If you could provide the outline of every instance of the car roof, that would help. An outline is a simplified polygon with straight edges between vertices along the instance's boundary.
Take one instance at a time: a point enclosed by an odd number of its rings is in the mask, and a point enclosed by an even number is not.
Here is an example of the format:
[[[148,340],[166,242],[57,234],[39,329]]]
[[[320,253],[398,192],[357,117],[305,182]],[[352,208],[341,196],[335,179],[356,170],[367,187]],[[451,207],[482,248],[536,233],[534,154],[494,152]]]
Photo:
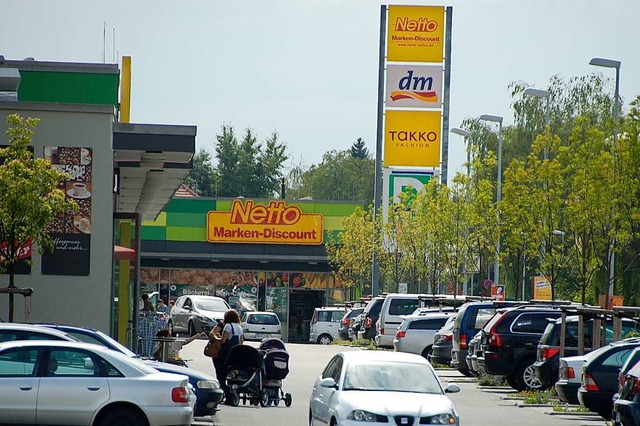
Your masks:
[[[397,362],[401,362],[416,363],[428,365],[427,360],[422,356],[411,353],[388,351],[358,350],[351,351],[344,351],[340,353],[347,362],[383,361],[388,362],[394,361]]]
[[[339,310],[341,311],[346,309],[343,307],[318,307],[314,309],[317,310]]]
[[[50,347],[64,347],[85,349],[95,351],[109,351],[116,352],[104,346],[96,344],[76,341],[64,341],[42,340],[17,340],[15,341],[10,341],[0,342],[0,349],[15,347],[45,346]]]
[[[273,315],[277,316],[278,315],[274,312],[268,311],[248,311],[244,313],[247,315],[252,315],[256,314],[267,315]]]
[[[217,296],[203,295],[183,295],[178,298],[187,298],[187,297],[195,299],[218,299],[225,300],[222,298]]]
[[[449,318],[458,313],[456,312],[431,312],[426,314],[416,315],[400,315],[400,318],[410,321],[417,320],[425,320],[432,319]]]
[[[0,323],[0,330],[7,330],[30,331],[36,331],[41,333],[64,338],[62,339],[77,341],[67,334],[63,332],[46,326],[33,324],[21,323],[6,323],[2,322],[4,323]]]

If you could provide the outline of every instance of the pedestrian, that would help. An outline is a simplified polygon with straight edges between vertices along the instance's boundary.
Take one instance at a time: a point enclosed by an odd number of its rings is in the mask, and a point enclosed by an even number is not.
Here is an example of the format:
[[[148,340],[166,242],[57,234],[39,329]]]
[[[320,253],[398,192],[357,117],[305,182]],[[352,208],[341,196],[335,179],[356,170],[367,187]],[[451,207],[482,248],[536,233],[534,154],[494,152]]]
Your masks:
[[[166,356],[164,360],[162,358],[162,347],[163,341],[158,341],[153,350],[153,354],[155,359],[160,361],[178,364],[179,365],[185,365],[184,361],[179,358],[179,353],[183,346],[189,344],[194,340],[201,337],[208,337],[205,332],[198,333],[184,340],[174,340],[170,329],[165,328],[160,330],[156,333],[156,338],[169,341]]]
[[[170,299],[169,302],[169,311],[171,311],[171,310],[174,306],[175,305],[175,301],[172,299]]]
[[[152,303],[149,299],[149,295],[147,293],[143,293],[141,296],[142,301],[140,310],[145,312],[154,311],[155,309]]]
[[[213,365],[216,371],[216,376],[225,395],[225,403],[229,403],[228,393],[229,389],[226,385],[226,380],[227,370],[226,359],[230,348],[236,345],[244,343],[243,329],[240,325],[240,318],[238,313],[233,309],[229,309],[225,313],[222,323],[218,323],[211,331],[209,336],[210,340],[215,339],[222,339],[222,346],[219,352],[218,357],[212,358]]]
[[[163,299],[161,298],[159,298],[157,303],[156,312],[163,313],[167,313],[168,311],[168,306],[165,304]]]

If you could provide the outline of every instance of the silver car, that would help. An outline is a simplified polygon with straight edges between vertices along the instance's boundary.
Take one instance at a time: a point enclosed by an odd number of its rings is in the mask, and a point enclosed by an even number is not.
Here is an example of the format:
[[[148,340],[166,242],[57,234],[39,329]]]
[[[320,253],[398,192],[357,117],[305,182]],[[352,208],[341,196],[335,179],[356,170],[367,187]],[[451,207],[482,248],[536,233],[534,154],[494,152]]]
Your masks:
[[[168,326],[174,336],[178,333],[182,332],[187,333],[192,336],[203,331],[208,333],[216,326],[217,322],[222,320],[226,311],[230,308],[227,302],[222,298],[213,296],[195,295],[180,296],[175,302],[174,306],[171,310]]]
[[[138,425],[188,425],[192,422],[195,396],[189,387],[187,376],[160,372],[140,361],[101,346],[87,343],[63,341],[33,340],[0,343],[0,404],[0,424],[52,424],[108,426],[119,424]]]

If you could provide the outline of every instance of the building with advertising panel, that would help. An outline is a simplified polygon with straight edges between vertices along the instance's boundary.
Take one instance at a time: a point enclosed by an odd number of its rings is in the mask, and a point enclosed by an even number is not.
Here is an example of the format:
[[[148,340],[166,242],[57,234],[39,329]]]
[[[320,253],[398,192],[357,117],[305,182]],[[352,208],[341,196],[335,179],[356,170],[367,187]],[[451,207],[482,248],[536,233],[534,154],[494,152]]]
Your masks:
[[[217,295],[227,299],[231,306],[242,312],[248,310],[271,310],[277,313],[283,324],[283,337],[289,341],[303,341],[314,308],[343,302],[349,297],[347,289],[330,274],[325,245],[329,237],[337,235],[343,228],[343,219],[351,215],[363,203],[328,202],[293,200],[272,200],[193,197],[176,196],[166,206],[156,220],[144,222],[141,231],[141,290],[148,292],[158,291],[165,301],[189,294]]]

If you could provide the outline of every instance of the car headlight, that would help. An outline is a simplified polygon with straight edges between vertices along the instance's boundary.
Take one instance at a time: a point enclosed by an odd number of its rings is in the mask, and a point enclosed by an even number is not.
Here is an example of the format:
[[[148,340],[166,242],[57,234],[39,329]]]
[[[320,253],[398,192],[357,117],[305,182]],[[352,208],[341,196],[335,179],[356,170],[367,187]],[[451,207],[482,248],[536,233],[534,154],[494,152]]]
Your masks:
[[[349,413],[346,419],[365,422],[388,422],[387,416],[376,415],[378,414],[371,413],[367,411],[357,409]]]
[[[429,421],[428,422],[427,424],[437,424],[454,425],[456,424],[456,420],[454,416],[453,416],[449,413],[443,413],[434,416],[428,417],[425,419]],[[422,424],[422,418],[420,423]]]
[[[201,380],[197,382],[197,387],[200,389],[212,390],[219,389],[220,387],[218,382],[217,381],[209,380]]]

